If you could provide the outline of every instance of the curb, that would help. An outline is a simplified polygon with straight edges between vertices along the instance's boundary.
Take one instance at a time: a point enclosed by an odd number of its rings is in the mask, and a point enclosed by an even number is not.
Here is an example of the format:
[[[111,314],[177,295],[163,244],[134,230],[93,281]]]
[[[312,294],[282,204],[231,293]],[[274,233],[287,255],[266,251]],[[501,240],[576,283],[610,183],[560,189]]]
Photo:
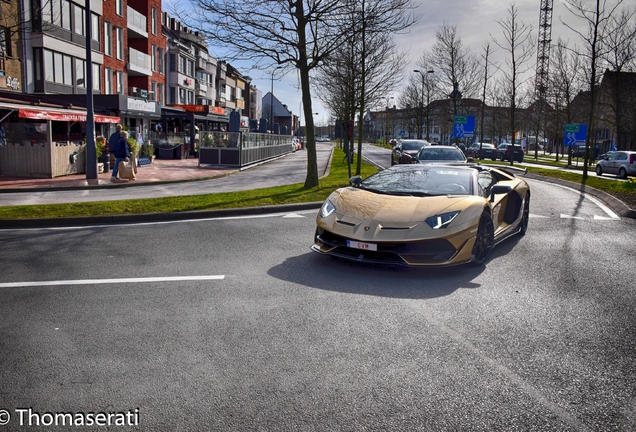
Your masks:
[[[636,219],[636,210],[632,209],[623,202],[612,195],[605,192],[582,184],[554,178],[541,176],[537,174],[528,173],[523,176],[536,180],[566,186],[582,193],[587,194],[599,199],[613,211],[623,217]]]
[[[69,217],[50,219],[45,218],[29,219],[8,219],[0,220],[0,229],[54,228],[73,227],[85,225],[110,225],[151,222],[181,221],[195,219],[208,219],[241,216],[259,215],[319,209],[324,202],[315,202],[277,205],[243,208],[239,208],[182,212],[154,213],[139,214]]]

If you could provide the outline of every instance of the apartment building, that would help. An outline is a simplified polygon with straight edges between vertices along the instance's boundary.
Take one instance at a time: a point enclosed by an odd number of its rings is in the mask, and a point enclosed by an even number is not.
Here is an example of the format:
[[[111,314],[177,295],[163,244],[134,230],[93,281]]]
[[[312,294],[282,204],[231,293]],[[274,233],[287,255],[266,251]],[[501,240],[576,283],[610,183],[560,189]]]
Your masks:
[[[21,60],[22,43],[18,33],[19,29],[19,3],[15,1],[0,1],[0,89],[12,92],[22,92],[23,88],[23,64]]]

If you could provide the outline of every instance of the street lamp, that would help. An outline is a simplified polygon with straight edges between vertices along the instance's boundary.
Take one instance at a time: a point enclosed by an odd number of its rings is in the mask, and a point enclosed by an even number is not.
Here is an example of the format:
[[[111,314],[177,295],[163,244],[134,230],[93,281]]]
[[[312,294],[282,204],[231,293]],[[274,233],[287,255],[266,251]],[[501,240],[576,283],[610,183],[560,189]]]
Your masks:
[[[385,144],[388,144],[389,140],[388,138],[389,136],[389,129],[391,125],[390,118],[390,108],[389,106],[390,100],[394,99],[394,97],[386,97],[386,109],[387,113],[385,117],[386,130],[385,131]]]
[[[434,73],[434,70],[429,70],[424,73],[419,70],[412,71],[420,74],[422,81],[422,104],[424,104],[424,90],[426,87],[426,93],[427,97],[426,104],[426,140],[430,142],[430,135],[429,128],[430,130],[429,116],[430,94],[430,85],[424,85],[426,80],[426,84],[428,84],[428,74]]]
[[[271,81],[270,102],[270,119],[271,123],[270,130],[273,134],[274,127],[273,106],[273,102],[274,76],[275,72],[279,69],[281,69],[281,66],[278,66],[272,70],[271,77]]]

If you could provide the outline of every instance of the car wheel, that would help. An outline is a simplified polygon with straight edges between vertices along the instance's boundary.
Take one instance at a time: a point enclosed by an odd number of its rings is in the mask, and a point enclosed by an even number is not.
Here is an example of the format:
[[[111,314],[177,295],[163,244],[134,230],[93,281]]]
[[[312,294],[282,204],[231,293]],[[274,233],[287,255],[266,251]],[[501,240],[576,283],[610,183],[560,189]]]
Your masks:
[[[491,216],[485,211],[480,218],[478,231],[473,249],[473,265],[478,266],[484,263],[492,250],[494,246],[494,227]]]
[[[391,163],[390,164],[391,166],[395,165],[395,163],[392,157],[391,159]]]
[[[597,165],[596,168],[596,172],[597,176],[602,176],[603,173],[602,168],[600,165]]]
[[[621,179],[626,179],[627,177],[627,173],[625,169],[621,167],[619,170],[618,177]]]
[[[526,195],[523,209],[522,218],[520,224],[520,233],[523,237],[527,231],[529,220],[530,200],[530,196],[529,191]]]

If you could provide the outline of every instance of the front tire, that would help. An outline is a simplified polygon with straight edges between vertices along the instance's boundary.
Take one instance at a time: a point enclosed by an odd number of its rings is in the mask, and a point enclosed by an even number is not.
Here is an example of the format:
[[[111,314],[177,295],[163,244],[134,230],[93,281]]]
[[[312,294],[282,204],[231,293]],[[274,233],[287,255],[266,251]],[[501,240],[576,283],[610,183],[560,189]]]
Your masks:
[[[597,176],[602,176],[603,172],[602,167],[599,165],[597,165],[596,168],[596,172]]]
[[[487,259],[494,246],[494,227],[490,213],[484,212],[480,218],[478,230],[473,250],[473,259],[472,264],[476,266],[482,265]]]
[[[620,168],[619,171],[618,177],[621,179],[627,179],[627,173],[625,169],[626,168]]]
[[[528,226],[529,221],[530,207],[530,195],[528,191],[525,198],[524,205],[521,222],[520,223],[520,233],[522,236],[526,234]]]

